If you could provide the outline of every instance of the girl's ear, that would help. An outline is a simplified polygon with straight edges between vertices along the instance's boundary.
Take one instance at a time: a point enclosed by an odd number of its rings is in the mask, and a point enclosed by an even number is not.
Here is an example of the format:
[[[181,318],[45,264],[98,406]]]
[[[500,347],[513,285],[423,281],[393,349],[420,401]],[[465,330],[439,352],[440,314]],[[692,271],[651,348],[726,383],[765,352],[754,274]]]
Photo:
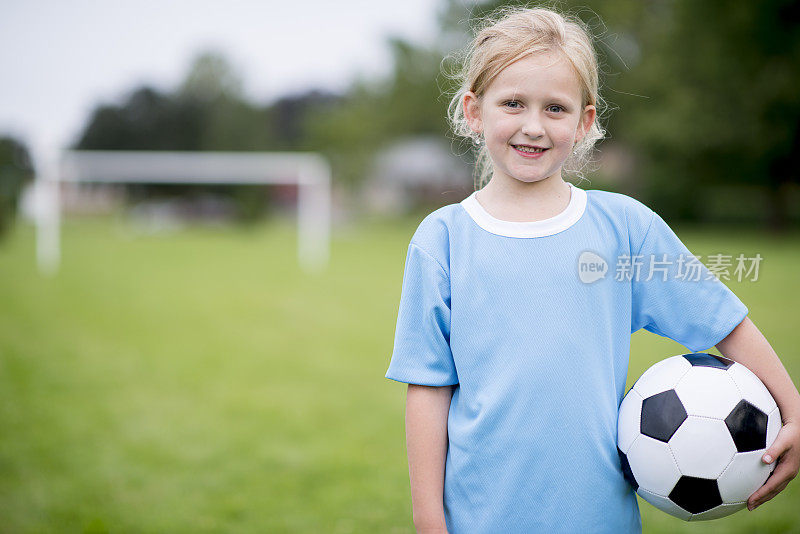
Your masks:
[[[475,93],[469,90],[464,96],[462,102],[465,117],[470,128],[474,132],[478,134],[482,133],[483,127],[480,112],[480,103],[479,99]]]
[[[581,115],[579,126],[575,141],[576,143],[583,139],[583,138],[588,132],[595,120],[596,116],[596,107],[590,104],[586,105]]]

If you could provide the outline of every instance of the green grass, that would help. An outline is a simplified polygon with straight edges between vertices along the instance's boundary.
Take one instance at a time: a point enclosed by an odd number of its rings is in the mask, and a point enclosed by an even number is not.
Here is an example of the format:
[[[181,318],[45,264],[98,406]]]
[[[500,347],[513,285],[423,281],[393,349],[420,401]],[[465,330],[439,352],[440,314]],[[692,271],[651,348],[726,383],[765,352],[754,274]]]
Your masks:
[[[89,219],[65,221],[62,270],[55,278],[43,278],[35,272],[33,230],[21,225],[0,246],[0,532],[165,532],[412,533],[403,423],[404,387],[383,378],[391,351],[406,247],[418,218],[373,223],[334,234],[331,268],[322,275],[306,275],[296,270],[294,229],[287,223],[269,223],[250,230],[195,228],[168,235],[136,235],[116,221]],[[679,233],[695,254],[759,252],[764,256],[760,281],[729,284],[752,310],[751,317],[762,328],[795,378],[800,376],[800,333],[792,312],[800,294],[794,275],[800,258],[800,238],[770,239],[757,234],[688,230]],[[641,502],[645,532],[798,532],[800,527],[796,505],[800,493],[794,485],[759,510],[706,524],[683,524]],[[638,334],[633,337],[630,383],[655,361],[684,351],[679,345],[651,334]]]

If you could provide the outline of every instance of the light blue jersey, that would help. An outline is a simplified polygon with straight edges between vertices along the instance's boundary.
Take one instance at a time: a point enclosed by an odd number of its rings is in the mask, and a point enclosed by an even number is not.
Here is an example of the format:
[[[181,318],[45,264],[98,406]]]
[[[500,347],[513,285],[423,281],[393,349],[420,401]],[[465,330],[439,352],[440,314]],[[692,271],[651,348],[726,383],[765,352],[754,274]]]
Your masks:
[[[551,219],[533,222],[509,222],[494,218],[480,206],[474,193],[464,201],[441,208],[422,220],[408,248],[392,359],[386,377],[401,382],[434,386],[455,385],[450,407],[444,494],[445,516],[450,534],[641,532],[641,521],[634,492],[623,477],[616,446],[618,408],[625,391],[631,333],[643,328],[668,337],[697,352],[714,346],[746,317],[748,310],[740,300],[695,259],[662,219],[646,206],[628,196],[573,187],[567,209]]]

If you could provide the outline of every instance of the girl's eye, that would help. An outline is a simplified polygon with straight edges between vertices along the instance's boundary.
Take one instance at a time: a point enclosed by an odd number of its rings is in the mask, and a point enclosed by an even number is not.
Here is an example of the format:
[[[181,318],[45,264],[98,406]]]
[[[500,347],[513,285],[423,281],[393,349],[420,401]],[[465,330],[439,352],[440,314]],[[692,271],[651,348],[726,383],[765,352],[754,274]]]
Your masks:
[[[513,109],[518,109],[519,105],[520,105],[519,101],[514,101],[508,101],[504,103],[504,105]]]
[[[565,110],[566,109],[559,105],[555,105],[555,104],[547,107],[547,110],[550,111],[558,112],[565,111]]]

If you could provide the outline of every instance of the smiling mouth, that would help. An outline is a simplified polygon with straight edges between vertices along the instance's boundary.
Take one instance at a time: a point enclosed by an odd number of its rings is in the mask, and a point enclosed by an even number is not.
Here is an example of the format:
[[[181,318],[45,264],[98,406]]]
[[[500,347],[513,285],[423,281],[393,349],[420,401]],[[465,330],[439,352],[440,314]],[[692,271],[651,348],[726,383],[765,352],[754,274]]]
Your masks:
[[[521,152],[533,154],[541,153],[549,149],[546,148],[527,146],[525,145],[511,145],[512,147]]]

